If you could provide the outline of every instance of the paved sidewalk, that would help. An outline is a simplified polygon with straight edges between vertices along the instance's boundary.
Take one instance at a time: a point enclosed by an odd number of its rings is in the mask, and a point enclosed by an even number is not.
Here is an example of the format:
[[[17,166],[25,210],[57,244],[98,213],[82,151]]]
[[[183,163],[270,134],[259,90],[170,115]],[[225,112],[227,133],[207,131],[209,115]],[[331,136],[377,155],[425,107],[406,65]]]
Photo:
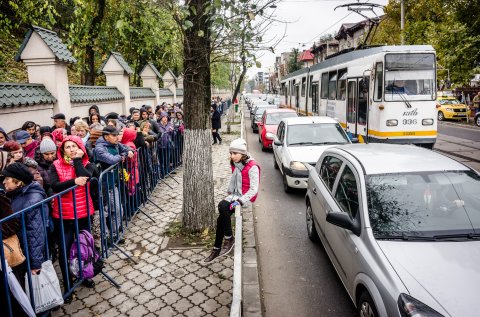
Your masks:
[[[208,265],[204,265],[202,261],[211,251],[200,247],[168,249],[168,239],[163,235],[171,222],[181,218],[182,198],[182,184],[183,172],[181,168],[176,173],[175,178],[180,184],[170,179],[166,180],[174,189],[160,183],[157,187],[151,199],[166,211],[162,212],[150,204],[144,209],[155,220],[155,224],[139,213],[131,223],[125,236],[127,242],[122,246],[128,253],[133,255],[138,264],[134,264],[117,251],[107,259],[105,271],[122,286],[118,289],[100,275],[95,277],[96,286],[93,290],[81,286],[76,290],[74,300],[54,312],[52,316],[163,316],[229,316],[232,293],[233,260],[232,255],[219,259]],[[232,134],[221,134],[224,143],[212,147],[212,154],[216,205],[224,197],[231,173],[228,161],[228,145],[234,139],[239,137],[240,124],[232,125]],[[222,131],[226,131],[225,124]]]

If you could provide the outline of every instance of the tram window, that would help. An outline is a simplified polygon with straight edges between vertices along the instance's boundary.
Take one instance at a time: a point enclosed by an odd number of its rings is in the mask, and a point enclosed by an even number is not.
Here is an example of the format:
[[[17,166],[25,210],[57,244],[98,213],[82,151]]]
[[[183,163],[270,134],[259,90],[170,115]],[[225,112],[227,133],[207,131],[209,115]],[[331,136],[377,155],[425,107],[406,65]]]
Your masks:
[[[302,80],[302,87],[301,96],[303,97],[305,96],[306,86],[306,77],[303,77]]]
[[[346,83],[347,73],[347,69],[343,69],[338,71],[337,91],[337,100],[345,100],[346,94]]]
[[[348,84],[348,94],[347,107],[347,111],[346,118],[348,123],[356,123],[356,102],[355,98],[356,92],[356,85],[357,85],[356,81],[349,81]]]
[[[376,65],[375,78],[375,87],[374,100],[377,101],[381,101],[383,92],[383,64],[381,63],[377,63]]]
[[[366,90],[360,89],[358,91],[358,124],[366,124],[367,120],[367,110],[368,104],[367,106],[368,98],[368,81],[364,81],[362,78],[359,83],[359,87],[361,87],[366,84],[367,88]]]
[[[313,78],[313,76],[310,76],[309,79],[309,96],[311,99],[312,95],[312,90],[313,88],[312,89],[313,82],[312,84]]]
[[[333,100],[335,100],[336,96],[337,72],[335,71],[329,73],[328,93],[328,99]]]
[[[328,73],[324,73],[322,74],[321,85],[321,98],[323,99],[327,99],[328,97],[328,89],[329,77]]]

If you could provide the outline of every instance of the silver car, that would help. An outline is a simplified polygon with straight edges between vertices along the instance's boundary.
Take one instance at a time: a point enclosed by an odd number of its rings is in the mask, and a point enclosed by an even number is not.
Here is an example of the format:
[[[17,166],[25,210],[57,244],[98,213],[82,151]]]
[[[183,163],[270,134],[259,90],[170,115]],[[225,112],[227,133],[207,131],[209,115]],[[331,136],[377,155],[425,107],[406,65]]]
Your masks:
[[[377,144],[354,144],[329,148],[322,154],[315,167],[309,166],[309,175],[306,199],[306,219],[308,236],[313,241],[320,240],[353,302],[356,306],[359,316],[475,316],[480,314],[478,307],[480,296],[480,177],[477,172],[454,160],[433,151],[409,145]]]

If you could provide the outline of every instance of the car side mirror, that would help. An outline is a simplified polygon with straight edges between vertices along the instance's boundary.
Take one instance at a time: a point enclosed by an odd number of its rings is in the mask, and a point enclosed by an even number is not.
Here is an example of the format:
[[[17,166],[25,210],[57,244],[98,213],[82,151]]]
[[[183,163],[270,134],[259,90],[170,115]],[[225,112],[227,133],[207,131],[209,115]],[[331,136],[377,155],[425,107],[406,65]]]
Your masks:
[[[278,146],[283,146],[283,142],[277,139],[275,139],[274,144]]]
[[[345,213],[335,212],[329,212],[326,217],[327,222],[342,228],[352,231],[355,235],[360,236],[361,230],[360,226],[359,221],[355,219],[353,221],[349,216],[349,215]]]

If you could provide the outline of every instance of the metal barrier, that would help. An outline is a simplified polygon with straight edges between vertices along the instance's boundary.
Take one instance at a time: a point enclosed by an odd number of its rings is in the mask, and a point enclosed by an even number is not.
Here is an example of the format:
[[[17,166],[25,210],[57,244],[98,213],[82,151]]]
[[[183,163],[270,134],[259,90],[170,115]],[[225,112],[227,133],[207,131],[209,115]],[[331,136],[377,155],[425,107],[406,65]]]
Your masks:
[[[80,231],[86,226],[91,233],[91,217],[93,213],[88,202],[92,193],[98,194],[98,209],[100,221],[100,241],[101,246],[100,255],[102,259],[108,258],[110,250],[114,249],[119,251],[135,264],[137,262],[119,246],[132,219],[139,213],[154,221],[144,209],[148,202],[162,211],[164,210],[149,198],[158,183],[162,182],[173,189],[173,187],[164,180],[170,177],[174,182],[179,183],[173,176],[177,168],[182,165],[183,142],[183,135],[177,130],[163,134],[148,147],[143,147],[136,150],[132,159],[127,159],[103,170],[98,178],[92,178],[86,186],[85,199],[87,210],[87,217],[78,219],[77,214],[77,199],[75,192],[80,186],[74,186],[0,220],[0,229],[11,220],[20,220],[21,228],[18,233],[26,261],[13,269],[17,273],[20,284],[24,288],[23,277],[27,272],[27,283],[32,290],[31,261],[29,251],[29,243],[34,243],[27,238],[27,231],[29,224],[29,217],[35,213],[40,213],[43,225],[42,236],[35,241],[43,245],[44,253],[44,261],[51,259],[49,246],[54,238],[59,244],[59,262],[63,277],[58,279],[63,286],[63,295],[64,299],[70,296],[84,280],[80,250],[80,242],[76,238],[77,258],[79,265],[79,277],[74,278],[69,269],[68,260],[72,239],[71,234],[78,238]],[[2,231],[0,230],[0,258],[1,262],[0,283],[0,306],[2,311],[7,311],[7,316],[16,316],[18,306],[10,291],[4,251]],[[62,199],[71,192],[74,219],[64,219],[62,211]],[[51,227],[49,214],[54,201],[58,207],[59,219],[55,221],[57,227],[55,232],[62,238],[53,237],[48,231]],[[102,270],[102,275],[118,288],[121,286]],[[33,292],[30,292],[31,307],[35,307]],[[70,231],[72,225],[74,230]]]
[[[242,249],[243,220],[241,210],[241,206],[236,206],[235,211],[235,234],[234,261],[233,284],[232,297],[232,301],[230,313],[230,317],[237,317],[241,316],[242,304],[242,255],[243,247]],[[241,124],[241,138],[244,138],[244,116],[243,101],[240,108]]]

